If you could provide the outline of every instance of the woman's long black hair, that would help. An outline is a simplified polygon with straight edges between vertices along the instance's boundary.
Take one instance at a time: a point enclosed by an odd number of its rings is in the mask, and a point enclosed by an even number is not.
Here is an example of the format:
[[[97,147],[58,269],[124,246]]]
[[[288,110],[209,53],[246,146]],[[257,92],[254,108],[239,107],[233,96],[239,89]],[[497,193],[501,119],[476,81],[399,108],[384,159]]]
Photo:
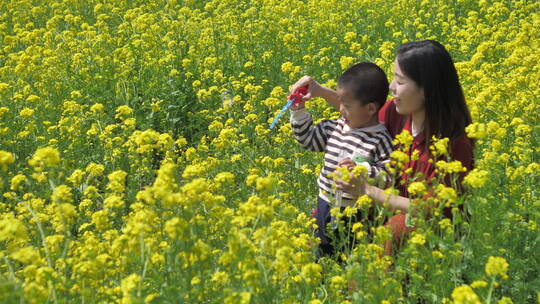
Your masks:
[[[471,123],[471,118],[458,77],[457,71],[450,55],[443,45],[433,40],[424,40],[405,43],[399,46],[397,50],[397,61],[402,71],[417,84],[417,86],[423,89],[425,98],[425,112],[424,131],[426,138],[426,147],[430,142],[433,135],[439,138],[447,137],[453,139],[465,134],[465,127]]]

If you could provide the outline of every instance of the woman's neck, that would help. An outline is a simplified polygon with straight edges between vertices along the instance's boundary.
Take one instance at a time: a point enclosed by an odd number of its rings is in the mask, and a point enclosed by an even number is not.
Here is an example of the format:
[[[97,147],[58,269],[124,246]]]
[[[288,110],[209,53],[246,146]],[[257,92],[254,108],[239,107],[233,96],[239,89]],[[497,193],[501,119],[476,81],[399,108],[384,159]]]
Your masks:
[[[425,112],[426,111],[422,110],[412,114],[412,126],[416,131],[420,132],[423,130],[425,118]]]

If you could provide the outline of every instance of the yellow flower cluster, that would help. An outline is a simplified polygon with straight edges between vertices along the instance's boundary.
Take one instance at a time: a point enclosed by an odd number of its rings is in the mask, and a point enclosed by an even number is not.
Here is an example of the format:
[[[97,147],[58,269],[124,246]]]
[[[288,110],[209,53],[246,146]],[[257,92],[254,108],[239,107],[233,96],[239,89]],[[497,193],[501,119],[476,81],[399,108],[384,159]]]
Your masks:
[[[8,167],[8,165],[13,163],[15,160],[12,154],[6,151],[0,150],[0,168],[4,171],[6,171]]]
[[[468,285],[463,285],[454,289],[452,293],[452,300],[453,298],[455,304],[481,304],[480,298],[478,296]]]
[[[500,276],[504,279],[508,278],[507,273],[509,265],[507,261],[504,258],[500,257],[496,257],[490,256],[486,264],[485,269],[486,274],[491,277],[491,276],[495,276],[499,275]]]
[[[44,168],[54,166],[60,162],[60,155],[57,149],[50,147],[46,147],[44,148],[40,148],[36,150],[32,157],[28,162],[31,166],[35,168],[36,171],[40,171]]]

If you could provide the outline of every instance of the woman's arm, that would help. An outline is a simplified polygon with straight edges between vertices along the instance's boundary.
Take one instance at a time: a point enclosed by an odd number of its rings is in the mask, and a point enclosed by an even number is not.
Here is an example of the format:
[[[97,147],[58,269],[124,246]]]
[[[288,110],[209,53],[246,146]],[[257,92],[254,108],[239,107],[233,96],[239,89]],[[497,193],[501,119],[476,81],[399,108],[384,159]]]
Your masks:
[[[392,194],[388,194],[378,187],[367,184],[364,180],[365,186],[365,193],[379,205],[384,205],[392,210],[400,210],[404,213],[408,213],[410,203],[410,199],[402,196]]]

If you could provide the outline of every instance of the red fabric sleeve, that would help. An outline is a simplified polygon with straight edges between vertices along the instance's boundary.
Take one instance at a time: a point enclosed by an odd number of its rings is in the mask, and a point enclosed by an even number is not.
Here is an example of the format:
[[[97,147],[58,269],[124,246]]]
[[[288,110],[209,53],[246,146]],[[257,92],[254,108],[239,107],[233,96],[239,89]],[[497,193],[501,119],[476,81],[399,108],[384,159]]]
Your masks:
[[[451,141],[450,149],[450,153],[451,157],[455,160],[459,160],[462,164],[469,171],[473,169],[474,165],[473,156],[474,158],[473,151],[474,145],[473,141],[469,138],[465,136],[461,136]]]
[[[464,189],[462,185],[463,180],[470,170],[472,170],[474,165],[473,150],[474,143],[471,139],[465,136],[462,136],[450,141],[449,153],[452,160],[456,160],[461,162],[462,166],[466,168],[466,171],[459,173],[457,181],[457,186],[456,190],[459,193],[463,193]],[[450,175],[445,175],[442,181],[445,185],[450,187],[452,186],[451,177]]]
[[[389,109],[390,104],[393,103],[391,99],[389,100],[387,100],[385,104],[379,109],[378,116],[379,121],[384,123],[386,122],[386,118],[388,115],[387,113]]]

